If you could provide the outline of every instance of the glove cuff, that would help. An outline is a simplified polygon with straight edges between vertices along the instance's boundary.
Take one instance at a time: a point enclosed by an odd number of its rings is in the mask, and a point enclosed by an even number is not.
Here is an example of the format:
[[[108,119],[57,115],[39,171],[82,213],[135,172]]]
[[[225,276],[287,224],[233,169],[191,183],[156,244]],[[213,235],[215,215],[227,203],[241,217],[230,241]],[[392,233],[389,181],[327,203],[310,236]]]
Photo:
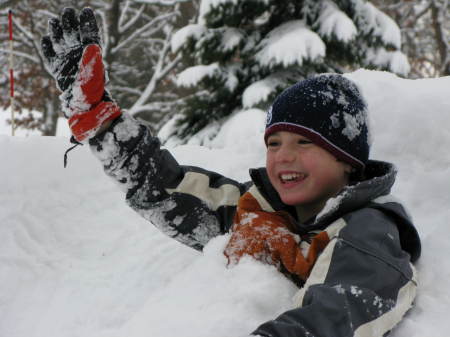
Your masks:
[[[83,142],[85,140],[93,137],[103,124],[107,122],[115,119],[121,115],[121,111],[119,107],[116,103],[112,102],[108,102],[102,101],[96,106],[92,109],[86,112],[74,114],[69,120],[69,126],[75,139],[79,142]]]

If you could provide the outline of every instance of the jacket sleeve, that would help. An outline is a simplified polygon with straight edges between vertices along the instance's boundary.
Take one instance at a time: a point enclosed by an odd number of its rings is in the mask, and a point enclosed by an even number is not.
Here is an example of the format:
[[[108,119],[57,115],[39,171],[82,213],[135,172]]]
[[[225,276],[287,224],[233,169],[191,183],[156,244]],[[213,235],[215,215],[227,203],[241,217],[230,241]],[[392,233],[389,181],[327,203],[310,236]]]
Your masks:
[[[318,336],[322,337],[365,336],[383,336],[397,324],[412,305],[417,287],[414,268],[410,262],[410,256],[401,249],[399,234],[396,224],[386,215],[378,210],[367,208],[356,211],[338,220],[326,229],[331,240],[318,259],[307,281],[296,297],[296,308],[282,314],[274,320],[262,324],[253,334],[268,337],[285,337]]]
[[[247,186],[213,172],[194,167],[179,165],[172,155],[166,150],[161,148],[161,144],[157,137],[153,137],[149,129],[143,124],[124,113],[107,130],[90,141],[90,146],[93,153],[101,162],[107,175],[113,178],[126,194],[126,201],[133,209],[156,226],[164,233],[186,245],[199,250],[213,237],[226,232],[230,228],[238,200],[245,191]]]

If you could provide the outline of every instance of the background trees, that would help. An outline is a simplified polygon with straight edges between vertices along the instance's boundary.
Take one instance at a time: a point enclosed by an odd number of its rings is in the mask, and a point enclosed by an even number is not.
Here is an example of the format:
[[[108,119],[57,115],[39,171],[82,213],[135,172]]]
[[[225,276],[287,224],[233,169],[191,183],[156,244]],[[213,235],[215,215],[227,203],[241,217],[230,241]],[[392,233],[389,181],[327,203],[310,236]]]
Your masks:
[[[409,63],[401,50],[401,33],[394,21],[367,0],[307,0],[301,1],[247,0],[242,1],[201,1],[199,23],[188,25],[178,32],[173,40],[173,50],[189,57],[190,67],[179,74],[178,83],[182,86],[195,87],[195,94],[188,98],[182,106],[175,135],[183,139],[199,131],[213,120],[218,120],[241,108],[267,108],[271,100],[283,89],[301,79],[318,72],[345,72],[362,67],[387,70],[405,76],[409,73]]]
[[[59,111],[58,93],[53,80],[44,63],[40,48],[40,39],[46,33],[48,19],[60,15],[62,8],[69,6],[79,8],[90,6],[95,9],[102,34],[104,45],[103,53],[111,81],[110,89],[114,97],[123,108],[129,108],[132,114],[143,117],[155,125],[167,109],[167,105],[173,104],[173,93],[177,91],[173,84],[174,70],[182,56],[170,55],[170,40],[175,28],[188,22],[182,17],[190,17],[193,5],[182,1],[173,0],[157,1],[123,1],[117,0],[77,1],[69,0],[57,1],[35,0],[22,1],[10,1],[2,6],[1,17],[5,21],[7,14],[7,6],[14,10],[14,36],[16,87],[16,110],[20,110],[16,122],[18,126],[38,129],[45,135],[54,135]],[[1,79],[2,87],[8,87],[8,37],[6,29],[1,31],[0,60],[2,75]],[[1,94],[0,103],[3,108],[7,108],[9,104],[9,96]]]
[[[361,67],[387,70],[411,78],[450,76],[450,9],[449,0],[305,0],[301,1],[283,0],[137,0],[7,0],[0,3],[0,86],[5,89],[0,93],[0,107],[7,108],[9,104],[8,89],[8,57],[7,8],[14,10],[16,100],[20,113],[16,122],[20,127],[36,129],[46,136],[55,134],[59,109],[58,92],[43,62],[39,47],[39,40],[46,31],[48,18],[58,16],[64,6],[82,7],[89,6],[95,8],[102,31],[104,43],[104,54],[110,77],[110,88],[115,99],[132,114],[147,121],[156,130],[174,114],[178,113],[176,135],[182,139],[197,132],[212,121],[219,121],[237,109],[257,107],[265,109],[270,101],[280,90],[296,80],[317,72],[345,72]]]
[[[401,1],[391,0],[374,0],[374,4],[393,18],[401,28],[403,40],[403,50],[407,55],[411,65],[411,70],[409,77],[413,78],[450,76],[450,2],[447,0],[405,0]]]

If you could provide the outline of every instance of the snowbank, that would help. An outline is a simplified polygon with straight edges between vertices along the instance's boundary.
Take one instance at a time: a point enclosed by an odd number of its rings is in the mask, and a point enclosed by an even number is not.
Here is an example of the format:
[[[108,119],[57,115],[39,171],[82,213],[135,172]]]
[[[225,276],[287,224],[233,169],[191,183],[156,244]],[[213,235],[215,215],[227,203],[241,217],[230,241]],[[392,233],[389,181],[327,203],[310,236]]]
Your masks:
[[[155,337],[244,337],[260,323],[290,308],[296,289],[280,274],[271,267],[247,259],[234,268],[227,269],[221,251],[227,240],[225,235],[210,242],[202,255],[165,237],[126,206],[118,189],[105,175],[86,147],[70,152],[68,169],[62,168],[62,155],[69,145],[67,138],[49,137],[14,138],[0,134],[0,236],[2,240],[0,253],[0,337],[122,337],[150,336]],[[394,332],[393,337],[447,337],[450,325],[446,316],[450,303],[450,292],[447,286],[450,275],[450,260],[445,257],[450,250],[448,220],[450,216],[450,98],[448,94],[450,78],[419,80],[404,80],[388,73],[362,70],[347,75],[359,84],[368,100],[374,137],[373,158],[389,160],[397,165],[400,171],[393,193],[405,202],[413,216],[423,240],[423,255],[418,264],[420,283],[417,305]],[[264,117],[257,109],[234,115],[210,144],[211,148],[189,145],[174,147],[173,152],[180,162],[202,166],[240,180],[247,180],[247,167],[264,165],[262,137]]]

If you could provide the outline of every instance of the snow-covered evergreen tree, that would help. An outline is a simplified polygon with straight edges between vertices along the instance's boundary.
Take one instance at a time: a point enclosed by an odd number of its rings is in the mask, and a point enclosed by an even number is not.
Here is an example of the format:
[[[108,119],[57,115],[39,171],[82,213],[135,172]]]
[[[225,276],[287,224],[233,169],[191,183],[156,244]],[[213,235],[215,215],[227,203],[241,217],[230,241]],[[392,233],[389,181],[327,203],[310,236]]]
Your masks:
[[[178,85],[192,88],[192,94],[186,100],[177,119],[179,125],[174,130],[176,136],[185,139],[211,123],[231,114],[235,109],[259,108],[266,109],[271,101],[281,90],[303,78],[319,72],[345,72],[362,67],[388,70],[404,76],[409,72],[409,63],[401,50],[401,36],[399,28],[392,19],[365,0],[305,0],[301,1],[275,0],[202,0],[198,21],[179,30],[172,39],[172,51],[183,54],[188,67],[178,75]]]

